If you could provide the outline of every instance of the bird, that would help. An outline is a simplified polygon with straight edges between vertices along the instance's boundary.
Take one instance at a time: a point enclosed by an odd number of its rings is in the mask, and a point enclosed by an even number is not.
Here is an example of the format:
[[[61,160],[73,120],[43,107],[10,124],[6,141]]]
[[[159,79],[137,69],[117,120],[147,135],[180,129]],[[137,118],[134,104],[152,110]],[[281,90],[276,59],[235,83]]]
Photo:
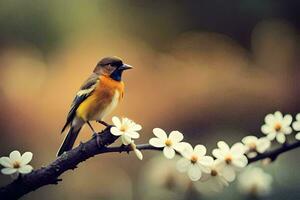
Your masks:
[[[130,65],[123,63],[122,59],[115,56],[111,56],[109,57],[105,57],[98,62],[92,73],[82,85],[76,94],[67,116],[66,122],[61,131],[62,134],[67,128],[70,128],[64,139],[56,155],[59,156],[65,152],[71,150],[82,127],[87,124],[90,128],[95,136],[96,133],[90,122],[92,121],[96,121],[106,126],[109,126],[103,119],[115,109],[124,96],[124,83],[122,80],[122,75],[125,70],[134,68]]]

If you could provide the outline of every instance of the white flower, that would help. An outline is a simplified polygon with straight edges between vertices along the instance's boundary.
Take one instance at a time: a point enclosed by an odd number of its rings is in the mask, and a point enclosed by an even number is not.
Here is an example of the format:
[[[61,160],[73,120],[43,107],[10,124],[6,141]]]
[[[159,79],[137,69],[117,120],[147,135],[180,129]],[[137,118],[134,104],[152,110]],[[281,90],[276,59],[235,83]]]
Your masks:
[[[286,141],[286,137],[285,135],[291,134],[292,130],[292,128],[290,127],[292,120],[292,116],[288,114],[288,115],[283,116],[281,112],[277,111],[273,114],[270,114],[266,115],[265,120],[265,124],[261,127],[261,131],[265,134],[266,134],[268,139],[272,141],[273,140],[276,138],[276,139],[279,143],[283,143]]]
[[[177,163],[177,169],[181,172],[187,172],[188,175],[192,181],[196,181],[200,179],[203,171],[205,173],[210,173],[211,171],[209,167],[213,162],[213,158],[209,156],[205,156],[206,152],[206,150],[205,146],[201,145],[196,145],[194,149],[193,148],[190,144],[186,143],[185,144],[185,148],[181,153],[183,157]]]
[[[264,172],[261,168],[255,167],[249,167],[239,175],[238,180],[238,185],[241,192],[252,196],[260,196],[265,195],[269,193],[271,189],[271,185],[273,180],[272,176]]]
[[[228,181],[229,182],[233,181],[233,179],[225,173],[223,173],[224,167],[224,165],[218,160],[214,160],[214,162],[210,165],[209,166],[211,172],[208,174],[204,174],[201,179],[201,181],[205,181],[206,184],[210,184],[209,185],[213,191],[217,192],[221,191],[224,187],[229,185]]]
[[[220,164],[224,166],[223,172],[223,175],[227,177],[228,181],[233,181],[235,178],[235,171],[240,169],[246,166],[248,162],[247,157],[244,155],[245,151],[245,147],[242,143],[238,143],[234,144],[231,148],[223,141],[219,141],[217,144],[218,148],[213,150],[212,154],[217,160]]]
[[[142,160],[143,158],[142,152],[138,149],[137,149],[135,144],[133,140],[132,143],[130,145],[132,149],[136,155],[139,160]]]
[[[27,164],[32,160],[33,154],[30,152],[26,152],[22,155],[21,156],[20,152],[15,150],[10,153],[9,157],[1,157],[0,159],[0,163],[4,168],[1,170],[2,174],[9,175],[15,175],[16,178],[19,173],[24,174],[30,173],[33,169],[34,168],[30,165]]]
[[[180,141],[184,140],[183,139],[183,134],[178,131],[172,131],[168,137],[165,131],[159,128],[155,128],[154,130],[153,128],[153,132],[156,137],[157,138],[151,138],[149,141],[150,145],[160,148],[160,147],[164,147],[163,152],[166,158],[170,159],[174,158],[175,154],[175,150],[179,152],[184,148],[186,143]]]
[[[112,119],[113,122],[115,126],[110,128],[111,133],[116,136],[120,136],[123,144],[125,145],[129,145],[132,141],[132,139],[136,139],[140,136],[138,132],[136,131],[140,131],[142,129],[141,125],[137,124],[131,120],[127,118],[122,118],[122,122],[118,117],[114,116]]]
[[[292,125],[294,130],[296,131],[300,131],[300,114],[299,112],[296,116],[296,120]],[[300,132],[298,132],[295,136],[296,139],[299,140],[300,140]]]
[[[259,153],[264,153],[271,145],[271,143],[266,137],[258,138],[255,136],[247,136],[243,138],[242,141],[244,143],[245,147],[246,154],[251,158],[255,157],[257,155],[257,151]]]

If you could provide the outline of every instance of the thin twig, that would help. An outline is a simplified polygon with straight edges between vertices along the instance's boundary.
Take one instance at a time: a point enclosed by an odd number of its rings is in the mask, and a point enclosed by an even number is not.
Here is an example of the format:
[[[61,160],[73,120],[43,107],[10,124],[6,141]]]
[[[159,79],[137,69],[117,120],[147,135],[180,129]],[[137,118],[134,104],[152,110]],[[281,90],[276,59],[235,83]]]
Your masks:
[[[277,160],[275,159],[281,154],[286,152],[297,148],[300,147],[300,141],[296,141],[296,142],[288,144],[285,144],[280,147],[273,150],[268,151],[262,154],[260,154],[253,158],[249,158],[248,161],[249,164],[255,162],[259,160],[262,160],[270,157],[271,161]]]
[[[296,141],[296,142],[290,144],[286,144],[280,147],[273,150],[268,151],[262,154],[258,154],[258,155],[252,158],[248,158],[248,164],[261,160],[268,158],[269,158],[273,161],[281,154],[286,152],[297,148],[300,147],[300,141]],[[131,151],[133,150],[127,146],[122,146],[120,147],[108,147],[104,149],[102,153],[122,152],[126,152]],[[154,147],[149,144],[140,144],[135,147],[140,150],[153,150],[160,151],[164,148],[160,148]]]

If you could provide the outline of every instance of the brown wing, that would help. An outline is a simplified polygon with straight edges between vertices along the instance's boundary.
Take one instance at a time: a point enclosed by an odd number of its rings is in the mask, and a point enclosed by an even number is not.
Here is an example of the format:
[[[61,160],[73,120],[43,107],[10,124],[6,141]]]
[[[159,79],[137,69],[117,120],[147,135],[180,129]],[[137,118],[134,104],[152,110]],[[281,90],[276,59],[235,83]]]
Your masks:
[[[96,87],[99,83],[100,80],[98,75],[94,73],[83,83],[83,84],[80,88],[80,89],[77,93],[72,103],[69,113],[68,113],[66,122],[61,132],[63,132],[66,128],[71,123],[74,118],[76,114],[76,111],[80,104],[88,97],[92,94]]]

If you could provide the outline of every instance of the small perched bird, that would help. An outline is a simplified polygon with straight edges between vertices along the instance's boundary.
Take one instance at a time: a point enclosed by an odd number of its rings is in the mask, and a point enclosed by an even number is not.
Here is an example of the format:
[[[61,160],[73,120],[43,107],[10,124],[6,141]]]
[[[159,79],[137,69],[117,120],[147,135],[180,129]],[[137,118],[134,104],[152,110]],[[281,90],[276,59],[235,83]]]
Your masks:
[[[116,107],[120,101],[123,97],[124,93],[124,82],[121,80],[123,71],[133,68],[130,65],[124,64],[120,58],[114,57],[105,57],[97,64],[92,74],[83,84],[80,88],[75,97],[72,104],[69,112],[67,118],[66,122],[61,132],[63,133],[68,126],[69,130],[57,154],[58,157],[64,152],[72,149],[79,132],[85,123],[87,123],[95,135],[94,130],[89,121],[97,121],[106,126],[108,125],[103,121],[104,117],[111,113]]]

